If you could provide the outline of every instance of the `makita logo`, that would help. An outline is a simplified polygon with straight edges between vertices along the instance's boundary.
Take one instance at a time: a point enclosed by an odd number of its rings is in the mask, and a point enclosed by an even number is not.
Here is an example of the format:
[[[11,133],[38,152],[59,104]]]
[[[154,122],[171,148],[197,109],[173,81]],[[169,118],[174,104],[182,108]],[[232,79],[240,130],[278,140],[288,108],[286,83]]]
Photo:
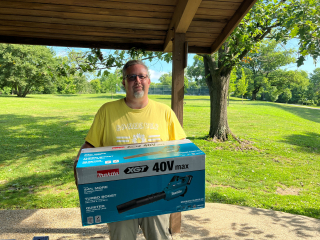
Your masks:
[[[172,195],[174,195],[182,193],[182,190],[179,190],[175,192],[172,192]]]
[[[106,177],[114,176],[119,175],[119,169],[108,169],[110,170],[105,170],[97,171],[97,178]]]
[[[137,173],[146,172],[148,170],[148,166],[146,165],[142,165],[144,166],[140,166],[130,167],[127,168],[123,171],[127,174]]]
[[[124,149],[126,147],[121,146],[123,147],[112,147],[112,149]]]

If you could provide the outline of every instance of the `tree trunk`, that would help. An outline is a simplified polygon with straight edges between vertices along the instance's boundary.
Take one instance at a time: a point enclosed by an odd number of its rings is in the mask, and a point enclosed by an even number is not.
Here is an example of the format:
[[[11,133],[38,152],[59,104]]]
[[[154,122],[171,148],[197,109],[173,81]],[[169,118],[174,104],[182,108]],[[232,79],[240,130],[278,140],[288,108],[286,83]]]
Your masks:
[[[18,97],[22,97],[22,89],[19,85],[17,88],[17,95]]]
[[[256,96],[260,89],[260,87],[256,88],[252,91],[252,100],[256,100]]]
[[[31,87],[30,85],[27,85],[24,90],[22,96],[22,97],[26,97],[27,93],[28,94]]]
[[[215,63],[210,55],[203,55],[204,61],[206,80],[209,89],[210,97],[210,126],[209,137],[215,139],[225,141],[228,139],[228,135],[232,133],[231,132],[228,125],[227,114],[227,104],[228,90],[230,78],[231,69],[224,71],[219,71],[219,69],[215,69]]]

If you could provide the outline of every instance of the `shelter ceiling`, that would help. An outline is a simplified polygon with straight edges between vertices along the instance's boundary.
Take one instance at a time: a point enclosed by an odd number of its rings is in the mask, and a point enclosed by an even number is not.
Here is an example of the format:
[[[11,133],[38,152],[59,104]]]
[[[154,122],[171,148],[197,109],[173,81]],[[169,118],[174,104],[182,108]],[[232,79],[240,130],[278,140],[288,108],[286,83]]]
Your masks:
[[[218,48],[252,6],[256,0],[122,0],[14,0],[0,0],[0,42],[7,43],[35,44],[42,45],[80,47],[96,47],[110,49],[130,49],[134,47],[152,51],[172,51],[171,41],[173,36],[173,32],[186,33],[189,49],[189,53],[212,53]]]

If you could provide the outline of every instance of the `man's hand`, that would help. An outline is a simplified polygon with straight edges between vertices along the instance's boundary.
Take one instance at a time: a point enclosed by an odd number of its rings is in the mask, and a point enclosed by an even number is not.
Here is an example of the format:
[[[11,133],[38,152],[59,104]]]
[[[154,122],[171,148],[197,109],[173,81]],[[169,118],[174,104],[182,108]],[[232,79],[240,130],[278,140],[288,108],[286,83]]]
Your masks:
[[[94,146],[87,142],[85,142],[80,149],[74,162],[73,169],[74,171],[75,183],[78,188],[77,177],[76,168],[81,152],[82,149],[89,148],[94,148]]]

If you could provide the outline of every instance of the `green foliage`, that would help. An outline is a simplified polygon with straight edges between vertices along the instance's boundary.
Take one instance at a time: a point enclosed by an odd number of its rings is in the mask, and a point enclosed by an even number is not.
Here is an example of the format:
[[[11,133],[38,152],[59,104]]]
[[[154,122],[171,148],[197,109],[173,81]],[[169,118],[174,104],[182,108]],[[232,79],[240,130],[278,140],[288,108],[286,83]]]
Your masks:
[[[160,76],[159,81],[161,85],[167,85],[172,86],[172,72],[168,72],[170,73],[165,73]]]
[[[205,78],[205,73],[203,61],[203,57],[199,55],[195,55],[193,58],[193,60],[194,60],[192,65],[187,67],[187,74],[188,78],[193,79],[197,85],[198,86],[207,86]]]
[[[320,68],[316,68],[311,75],[310,80],[311,83],[308,92],[308,98],[315,102],[316,104],[320,105]]]
[[[273,102],[274,102],[278,99],[279,95],[279,93],[278,89],[274,86],[273,86],[271,87],[270,88],[268,92],[271,100]]]
[[[172,72],[168,72],[170,73],[165,73],[161,75],[159,79],[160,83],[156,85],[161,86],[168,86],[172,87]],[[188,77],[185,73],[184,80],[184,92],[187,93],[187,88],[189,88],[189,85],[194,85],[194,82],[188,78]]]
[[[92,81],[91,79],[90,84],[95,94],[96,93],[100,93],[101,91],[101,85],[99,80],[97,79],[93,80]]]
[[[247,76],[246,75],[244,69],[241,69],[242,75],[238,82],[237,86],[237,90],[241,95],[243,100],[243,95],[247,92],[248,84]]]
[[[292,97],[290,101],[289,102],[293,103],[297,103],[303,99],[305,99],[308,88],[309,82],[308,76],[306,72],[304,71],[288,71],[280,69],[269,74],[270,84],[268,88],[266,89],[269,91],[271,95],[272,95],[276,94],[280,101],[282,102],[286,102],[285,98],[282,93],[288,89],[292,92]],[[269,89],[271,89],[271,92],[268,90]]]
[[[56,81],[55,77],[56,63],[53,53],[49,48],[42,46],[25,45],[7,44],[0,44],[0,88],[7,87],[11,87],[19,97],[25,97],[30,91],[45,87],[49,87]]]
[[[79,71],[79,74],[82,75],[88,72],[91,73],[97,72],[97,77],[106,76],[112,72],[110,68],[121,68],[128,60],[133,59],[139,59],[145,61],[149,60],[158,59],[169,63],[172,59],[172,53],[155,52],[151,52],[141,49],[133,48],[127,51],[125,50],[118,50],[108,53],[104,53],[98,48],[93,48],[86,52],[78,52],[78,55],[74,59],[76,60],[72,66],[66,62],[62,64],[60,69],[63,74],[73,74],[77,71]]]
[[[11,94],[11,88],[10,88],[6,86],[4,87],[2,88],[4,89],[0,89],[0,94],[9,95]]]
[[[230,75],[230,81],[229,85],[228,94],[229,94],[235,91],[236,89],[236,87],[237,73],[236,74],[237,70],[236,68],[233,68]]]
[[[106,77],[106,75],[103,75],[100,79],[102,90],[104,93],[108,92],[112,94],[114,94],[121,89],[122,83],[122,74],[120,68],[113,73],[109,73]]]
[[[288,103],[288,101],[292,98],[292,94],[290,89],[286,88],[283,92],[283,98],[286,103]]]
[[[320,24],[317,13],[320,12],[320,1],[306,0],[298,1],[294,0],[280,1],[267,0],[267,1],[258,0],[256,3],[227,40],[228,52],[224,57],[224,66],[234,66],[246,56],[249,51],[259,51],[260,43],[264,38],[269,37],[281,42],[286,43],[288,39],[295,38],[299,38],[299,54],[302,56],[297,60],[298,67],[302,64],[305,55],[309,54],[315,59],[319,58],[320,51],[318,47],[319,45],[320,34],[317,30]]]
[[[252,94],[252,99],[256,101],[256,95],[260,92],[265,88],[273,84],[272,79],[268,78],[269,74],[274,71],[278,69],[291,63],[295,62],[294,53],[292,49],[287,50],[283,50],[281,46],[274,40],[264,40],[260,45],[259,50],[254,51],[250,51],[247,55],[242,61],[241,65],[251,71],[251,76],[249,84],[249,90]]]

